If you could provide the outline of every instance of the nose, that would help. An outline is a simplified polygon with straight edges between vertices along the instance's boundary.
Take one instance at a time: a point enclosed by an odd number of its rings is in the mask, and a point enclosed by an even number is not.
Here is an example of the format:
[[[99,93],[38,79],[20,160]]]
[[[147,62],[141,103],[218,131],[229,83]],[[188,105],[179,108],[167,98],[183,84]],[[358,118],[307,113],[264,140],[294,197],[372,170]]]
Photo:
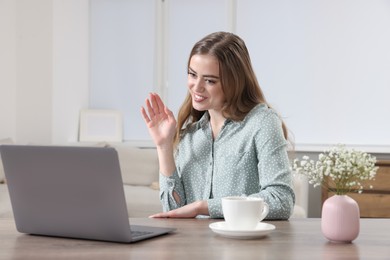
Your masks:
[[[204,91],[204,81],[199,78],[199,79],[196,80],[193,84],[193,89],[195,92],[199,92],[199,93]]]

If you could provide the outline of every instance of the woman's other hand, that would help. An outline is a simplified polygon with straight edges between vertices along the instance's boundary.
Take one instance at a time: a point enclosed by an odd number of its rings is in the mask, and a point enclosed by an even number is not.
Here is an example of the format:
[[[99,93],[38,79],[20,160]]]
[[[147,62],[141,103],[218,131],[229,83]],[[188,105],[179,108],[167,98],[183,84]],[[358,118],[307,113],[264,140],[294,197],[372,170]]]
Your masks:
[[[207,201],[197,201],[192,203],[191,203],[179,208],[166,212],[158,213],[150,216],[150,218],[194,218],[199,215],[209,215]]]

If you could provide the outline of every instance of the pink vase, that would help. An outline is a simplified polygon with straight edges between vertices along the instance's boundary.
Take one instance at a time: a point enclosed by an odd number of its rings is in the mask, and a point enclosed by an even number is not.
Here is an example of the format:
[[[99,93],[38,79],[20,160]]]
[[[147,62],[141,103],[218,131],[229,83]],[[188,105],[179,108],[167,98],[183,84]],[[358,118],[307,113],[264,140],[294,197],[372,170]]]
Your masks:
[[[346,195],[334,195],[326,200],[323,204],[322,213],[321,226],[323,235],[329,240],[333,242],[344,243],[349,243],[356,239],[359,233],[360,227],[360,216],[359,207],[356,201],[350,197]]]

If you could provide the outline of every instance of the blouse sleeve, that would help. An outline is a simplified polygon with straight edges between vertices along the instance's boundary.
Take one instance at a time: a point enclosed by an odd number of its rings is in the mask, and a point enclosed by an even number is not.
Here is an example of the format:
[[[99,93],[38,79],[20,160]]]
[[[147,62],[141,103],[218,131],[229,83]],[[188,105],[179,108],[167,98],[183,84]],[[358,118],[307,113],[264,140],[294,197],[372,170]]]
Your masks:
[[[172,175],[168,177],[164,175],[160,174],[159,176],[160,188],[160,200],[162,204],[163,210],[165,212],[181,207],[185,205],[185,197],[183,185],[180,177],[177,171],[176,169]],[[180,201],[178,204],[173,196],[173,194],[174,191],[179,195]]]
[[[248,170],[243,177],[248,183],[251,179],[258,180],[259,187],[255,193],[251,193],[232,186],[231,193],[240,196],[260,197],[264,199],[269,206],[269,213],[266,218],[269,219],[288,219],[292,213],[295,198],[292,186],[292,177],[287,152],[287,144],[282,131],[281,121],[276,113],[270,110],[266,114],[259,119],[261,126],[256,133],[255,131],[252,137],[255,144],[255,148],[249,150],[254,155],[248,156],[254,159],[247,162],[246,168],[254,170]],[[211,218],[222,218],[223,216],[221,201],[220,197],[207,199],[209,213]]]
[[[260,192],[256,194],[250,194],[250,196],[263,198],[269,204],[269,213],[266,219],[287,219],[292,215],[295,200],[295,196],[292,187],[292,176],[287,151],[287,142],[284,137],[281,124],[281,121],[275,113],[271,113],[266,117],[264,122],[265,126],[257,136],[256,144],[257,150],[258,165]]]

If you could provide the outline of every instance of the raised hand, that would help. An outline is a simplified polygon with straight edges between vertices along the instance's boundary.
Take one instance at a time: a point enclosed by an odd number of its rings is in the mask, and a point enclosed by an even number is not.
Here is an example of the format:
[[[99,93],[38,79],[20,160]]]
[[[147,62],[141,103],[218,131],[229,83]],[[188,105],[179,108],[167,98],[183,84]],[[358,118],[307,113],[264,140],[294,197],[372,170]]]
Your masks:
[[[168,146],[172,146],[175,133],[176,129],[176,120],[173,114],[164,104],[161,99],[159,95],[155,93],[150,93],[149,98],[145,100],[146,110],[143,106],[141,109],[141,113],[143,117],[148,128],[150,134],[154,142],[157,147]]]

